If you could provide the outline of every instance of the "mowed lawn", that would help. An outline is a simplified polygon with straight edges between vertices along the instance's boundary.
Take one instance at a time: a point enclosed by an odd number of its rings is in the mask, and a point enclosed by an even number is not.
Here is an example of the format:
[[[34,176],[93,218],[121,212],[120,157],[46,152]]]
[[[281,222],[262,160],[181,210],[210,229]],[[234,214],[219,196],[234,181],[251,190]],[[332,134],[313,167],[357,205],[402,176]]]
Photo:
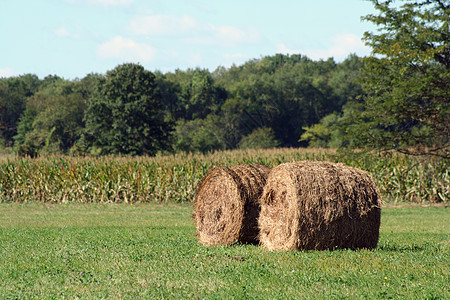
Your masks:
[[[0,204],[0,299],[47,298],[234,298],[264,299],[309,298],[319,299],[332,298],[449,299],[450,247],[450,209],[443,207],[383,207],[380,241],[377,250],[357,250],[286,252],[269,252],[258,246],[244,245],[208,248],[198,244],[192,217],[192,204],[76,204],[48,205],[40,203],[16,204]]]

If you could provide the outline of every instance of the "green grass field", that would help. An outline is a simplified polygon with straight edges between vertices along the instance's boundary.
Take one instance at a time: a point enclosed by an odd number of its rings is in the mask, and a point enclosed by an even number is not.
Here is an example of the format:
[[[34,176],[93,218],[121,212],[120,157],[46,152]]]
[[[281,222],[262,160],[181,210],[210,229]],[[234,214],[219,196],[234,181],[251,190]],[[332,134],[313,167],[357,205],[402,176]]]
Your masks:
[[[269,252],[258,246],[244,245],[209,248],[197,244],[192,217],[192,203],[138,204],[68,204],[50,205],[36,202],[23,204],[11,203],[0,203],[0,299],[49,298],[219,298],[281,299],[292,298],[387,298],[410,299],[449,299],[450,249],[450,209],[443,207],[388,207],[383,209],[380,240],[377,250],[346,251]]]

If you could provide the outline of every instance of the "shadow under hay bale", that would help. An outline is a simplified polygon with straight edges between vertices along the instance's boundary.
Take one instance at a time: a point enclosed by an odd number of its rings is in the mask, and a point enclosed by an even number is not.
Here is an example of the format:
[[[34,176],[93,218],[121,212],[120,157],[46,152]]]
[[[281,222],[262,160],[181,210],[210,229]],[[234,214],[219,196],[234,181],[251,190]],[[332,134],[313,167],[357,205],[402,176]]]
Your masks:
[[[267,250],[318,250],[347,248],[351,249],[364,248],[375,248],[378,242],[381,212],[381,200],[374,181],[367,172],[339,163],[303,161],[282,164],[272,169],[260,200],[261,210],[259,219],[260,237],[260,242]]]
[[[257,243],[258,232],[258,225],[257,221],[260,210],[259,199],[271,168],[263,165],[238,165],[230,168],[226,167],[216,167],[210,170],[201,181],[196,191],[194,207],[194,218],[200,243],[207,246],[218,245],[229,245],[235,242],[250,243]]]

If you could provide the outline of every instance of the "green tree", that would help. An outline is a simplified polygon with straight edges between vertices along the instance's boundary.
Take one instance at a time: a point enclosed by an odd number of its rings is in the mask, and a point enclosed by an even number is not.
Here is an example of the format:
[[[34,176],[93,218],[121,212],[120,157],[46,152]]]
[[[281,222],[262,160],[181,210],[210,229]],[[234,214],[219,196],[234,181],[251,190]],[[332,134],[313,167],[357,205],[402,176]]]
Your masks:
[[[239,148],[244,149],[261,149],[274,148],[279,146],[279,142],[275,139],[275,135],[274,131],[270,128],[264,127],[266,128],[258,128],[248,135],[244,136],[239,143]]]
[[[193,152],[200,152],[204,153],[217,150],[223,150],[227,148],[225,134],[226,132],[223,128],[224,125],[220,117],[212,114],[210,114],[204,119],[196,119],[187,121],[183,120],[178,121],[174,135],[174,148],[176,151]]]
[[[417,155],[435,155],[449,158],[450,134],[450,55],[449,34],[450,6],[448,2],[439,0],[409,1],[400,6],[391,1],[372,1],[379,14],[366,16],[362,19],[372,22],[380,28],[377,33],[366,32],[365,41],[372,49],[373,55],[366,59],[363,73],[362,86],[367,96],[362,99],[363,110],[358,114],[350,116],[347,139],[352,140],[356,146],[386,150],[394,149],[403,153]]]
[[[87,143],[96,151],[103,153],[118,153],[136,155],[146,154],[153,155],[159,150],[169,149],[168,139],[171,125],[165,121],[161,105],[160,97],[157,92],[154,74],[137,64],[126,63],[118,66],[114,69],[107,72],[105,77],[99,84],[97,92],[89,99],[88,108],[85,116],[86,128],[83,141]]]
[[[196,69],[189,69],[186,71],[177,70],[173,73],[162,74],[158,72],[156,74],[156,79],[158,90],[161,95],[163,108],[169,117],[175,120],[185,119],[183,120],[203,119],[210,114],[215,114],[227,97],[225,90],[216,86],[214,79],[208,70]]]
[[[334,100],[334,104],[333,111],[340,111],[341,109],[347,102],[355,100],[363,94],[361,84],[357,81],[361,77],[361,73],[363,66],[363,59],[351,53],[342,63],[336,65],[336,68],[330,73],[329,80],[327,83],[331,89],[331,93]]]
[[[344,140],[345,130],[350,124],[346,123],[355,113],[360,113],[361,104],[357,102],[363,93],[361,86],[358,82],[363,65],[363,59],[351,54],[341,63],[337,65],[329,74],[329,79],[326,83],[330,88],[327,97],[327,102],[331,104],[333,112],[321,118],[319,122],[311,126],[303,126],[304,131],[300,138],[299,142],[307,142],[309,147],[318,147],[337,148],[349,146],[349,141]]]
[[[28,74],[17,77],[15,77],[0,79],[0,145],[7,146],[12,146],[13,142],[13,138],[17,133],[17,128],[20,117],[25,109],[27,100],[27,98],[33,95],[39,89],[40,81],[36,75]]]
[[[217,85],[227,90],[228,98],[221,107],[219,114],[231,121],[238,137],[237,142],[244,136],[248,136],[255,130],[259,128],[271,128],[275,134],[275,138],[282,146],[293,146],[308,145],[305,141],[299,141],[303,128],[318,123],[321,118],[335,111],[340,111],[344,103],[361,89],[354,89],[353,79],[357,77],[360,60],[354,55],[348,58],[342,67],[332,59],[324,61],[313,61],[304,56],[278,54],[260,59],[252,60],[241,66],[233,66],[229,69],[219,68],[213,73]]]
[[[31,147],[34,149],[52,153],[57,152],[67,152],[80,137],[84,126],[83,120],[84,112],[86,108],[86,100],[83,96],[78,87],[79,83],[64,80],[60,78],[54,81],[49,81],[37,92],[27,100],[26,108],[20,119],[17,132],[19,133],[14,137],[15,141],[15,145],[19,150],[23,147]]]
[[[339,118],[338,114],[333,113],[328,115],[321,119],[319,123],[309,127],[303,127],[304,133],[300,136],[300,141],[304,141],[308,142],[308,146],[317,148],[340,147],[341,145],[336,135],[337,131],[334,131],[333,128],[336,124]]]

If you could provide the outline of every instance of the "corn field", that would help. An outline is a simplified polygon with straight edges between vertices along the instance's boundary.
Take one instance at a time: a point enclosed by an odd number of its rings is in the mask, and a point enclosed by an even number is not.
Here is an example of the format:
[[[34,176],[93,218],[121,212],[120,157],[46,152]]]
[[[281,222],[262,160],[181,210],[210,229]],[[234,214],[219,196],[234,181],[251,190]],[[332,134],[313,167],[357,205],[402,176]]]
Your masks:
[[[208,154],[180,154],[151,157],[119,157],[115,156],[93,157],[80,157],[58,156],[42,157],[35,159],[10,157],[0,159],[0,202],[21,202],[36,201],[56,203],[76,202],[91,203],[125,202],[125,203],[174,201],[178,202],[193,201],[196,187],[203,176],[214,166],[230,166],[238,164],[247,164],[260,163],[273,167],[281,163],[302,160],[325,160],[344,163],[367,171],[372,174],[385,201],[438,202],[448,203],[449,199],[449,185],[450,179],[447,160],[430,159],[426,160],[397,154],[343,154],[332,150],[310,149],[272,149],[270,150],[243,150],[225,151]]]

